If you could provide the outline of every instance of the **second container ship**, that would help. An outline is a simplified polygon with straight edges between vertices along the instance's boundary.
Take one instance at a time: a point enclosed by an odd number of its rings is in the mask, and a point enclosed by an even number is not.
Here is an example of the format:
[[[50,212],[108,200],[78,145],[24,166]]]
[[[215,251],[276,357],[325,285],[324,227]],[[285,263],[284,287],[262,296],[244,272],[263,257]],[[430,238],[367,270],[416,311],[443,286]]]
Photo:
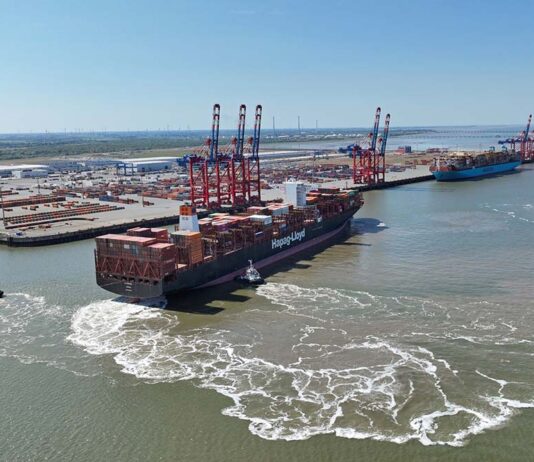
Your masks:
[[[300,183],[285,183],[289,203],[274,202],[252,207],[241,213],[213,213],[208,218],[198,219],[195,208],[189,205],[180,206],[180,226],[170,234],[166,229],[132,228],[125,235],[109,234],[96,238],[97,247],[95,252],[96,278],[99,286],[114,293],[139,298],[148,298],[179,291],[210,286],[231,281],[248,267],[251,259],[257,268],[266,267],[305,250],[314,249],[347,230],[352,216],[364,205],[361,194],[352,190],[345,191],[334,188],[322,188],[307,193],[304,185]]]
[[[500,152],[492,151],[476,154],[460,152],[439,156],[434,159],[430,169],[437,181],[450,181],[466,179],[497,174],[511,171],[517,168],[521,163],[520,155],[514,152],[502,151]]]

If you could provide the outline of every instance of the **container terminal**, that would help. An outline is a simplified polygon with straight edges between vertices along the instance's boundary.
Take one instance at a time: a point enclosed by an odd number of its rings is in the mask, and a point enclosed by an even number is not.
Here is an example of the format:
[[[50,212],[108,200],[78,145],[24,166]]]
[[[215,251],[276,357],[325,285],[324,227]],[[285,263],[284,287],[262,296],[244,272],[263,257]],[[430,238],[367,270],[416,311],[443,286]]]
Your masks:
[[[240,105],[237,135],[225,148],[219,148],[220,105],[213,106],[212,134],[194,155],[189,156],[187,164],[190,188],[188,205],[180,206],[180,223],[170,235],[166,229],[132,227],[126,234],[107,234],[96,239],[95,262],[97,285],[111,292],[136,298],[149,298],[185,290],[227,283],[252,267],[252,262],[259,268],[272,265],[305,250],[313,251],[346,230],[351,219],[363,204],[362,193],[354,189],[342,189],[335,187],[322,187],[307,189],[305,183],[293,180],[284,183],[287,202],[266,200],[262,195],[262,172],[259,153],[262,107],[258,105],[255,112],[253,135],[245,142],[246,105]],[[352,168],[349,172],[352,176],[352,184],[384,185],[386,169],[385,156],[391,117],[386,115],[383,130],[379,136],[381,108],[376,109],[373,129],[365,143],[354,144],[351,152]],[[514,161],[520,162],[519,153],[510,153],[506,150],[501,153],[483,154],[473,157],[502,165]],[[226,206],[232,207],[229,212],[215,212],[199,221],[195,207],[211,210],[219,210]]]
[[[117,159],[98,157],[70,160],[54,160],[47,163],[8,165],[0,166],[0,243],[15,246],[45,245],[90,238],[107,233],[123,232],[134,226],[155,227],[178,223],[178,207],[193,200],[200,218],[206,217],[210,211],[226,211],[244,206],[243,194],[251,194],[231,184],[231,161],[237,146],[248,163],[261,158],[261,177],[251,186],[253,195],[259,191],[264,201],[287,200],[284,183],[289,179],[303,182],[309,190],[326,187],[358,190],[362,191],[433,179],[429,168],[437,158],[448,154],[444,148],[430,148],[422,151],[406,146],[386,152],[390,118],[386,116],[383,131],[379,134],[380,108],[376,110],[374,127],[368,136],[345,148],[325,150],[309,149],[259,150],[259,135],[255,144],[253,135],[245,140],[243,127],[239,126],[237,136],[231,137],[227,145],[214,147],[212,141],[218,133],[219,105],[215,105],[212,120],[212,134],[203,146],[189,151],[187,156]],[[526,129],[516,136],[498,142],[510,153],[518,153],[522,163],[531,162],[534,155],[530,118]],[[220,189],[213,184],[218,169],[220,181]],[[240,108],[239,117],[243,119],[247,108]],[[468,156],[481,154],[472,152]]]

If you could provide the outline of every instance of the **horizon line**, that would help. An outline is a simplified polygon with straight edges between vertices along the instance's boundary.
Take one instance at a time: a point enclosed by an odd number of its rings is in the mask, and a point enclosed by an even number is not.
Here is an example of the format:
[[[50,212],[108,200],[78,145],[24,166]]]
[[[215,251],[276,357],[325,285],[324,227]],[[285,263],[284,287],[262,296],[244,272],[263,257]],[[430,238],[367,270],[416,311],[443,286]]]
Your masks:
[[[26,135],[69,135],[92,134],[110,134],[133,133],[172,133],[195,132],[210,132],[211,128],[199,129],[180,129],[134,129],[92,130],[88,129],[49,131],[50,130],[40,131],[19,131],[15,132],[11,131],[4,132],[0,130],[0,136],[13,135],[21,136]],[[476,127],[519,127],[523,124],[518,123],[514,124],[457,124],[421,125],[406,125],[390,127],[390,131],[406,129],[417,129],[448,128],[457,127],[461,128]],[[313,132],[333,130],[365,130],[373,127],[372,126],[364,127],[334,127],[321,128],[311,127],[301,127],[300,132]],[[276,132],[277,131],[299,131],[298,127],[283,127],[274,129],[271,127],[262,127],[262,131]],[[221,131],[233,131],[233,128],[221,128]],[[253,130],[252,126],[246,130]]]

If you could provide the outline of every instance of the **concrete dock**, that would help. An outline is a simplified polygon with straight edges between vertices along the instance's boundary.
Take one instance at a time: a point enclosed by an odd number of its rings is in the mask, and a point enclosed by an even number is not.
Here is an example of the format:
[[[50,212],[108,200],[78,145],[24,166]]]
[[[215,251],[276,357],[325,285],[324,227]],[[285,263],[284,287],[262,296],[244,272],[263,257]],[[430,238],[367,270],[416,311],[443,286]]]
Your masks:
[[[137,226],[155,227],[175,224],[179,222],[178,208],[183,201],[153,198],[147,198],[153,205],[143,207],[139,203],[129,204],[119,204],[123,209],[88,216],[68,219],[55,223],[50,223],[47,228],[36,226],[27,226],[20,229],[6,229],[0,226],[0,244],[16,247],[26,247],[50,245],[93,238],[106,233],[119,233],[124,232],[129,228]],[[355,186],[348,180],[324,181],[320,185],[324,187],[338,187],[348,189],[357,189],[364,191],[393,187],[406,184],[432,180],[433,176],[428,174],[428,166],[418,166],[401,172],[391,172],[386,174],[386,182],[381,184],[369,186]],[[272,185],[271,189],[262,190],[262,200],[272,200],[284,197],[283,185]],[[27,196],[31,190],[22,190],[14,197],[21,198]],[[96,204],[101,203],[96,199],[83,199],[83,201]],[[139,201],[141,197],[134,195],[121,196]],[[203,216],[207,212],[200,211],[199,216]],[[19,210],[12,213],[20,213],[23,211]],[[14,185],[21,187],[22,183]],[[35,213],[44,208],[40,207]],[[27,209],[23,213],[30,213]]]

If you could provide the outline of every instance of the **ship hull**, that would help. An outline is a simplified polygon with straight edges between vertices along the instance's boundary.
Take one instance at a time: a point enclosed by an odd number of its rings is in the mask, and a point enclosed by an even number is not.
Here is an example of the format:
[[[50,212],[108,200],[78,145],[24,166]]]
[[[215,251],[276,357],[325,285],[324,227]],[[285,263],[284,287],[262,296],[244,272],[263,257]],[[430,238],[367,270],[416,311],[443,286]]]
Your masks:
[[[437,181],[455,181],[493,175],[511,171],[517,168],[522,163],[519,161],[514,161],[501,164],[497,164],[481,167],[475,167],[461,170],[445,171],[436,171],[432,172]]]
[[[327,242],[337,237],[347,230],[351,219],[358,209],[355,208],[318,223],[295,230],[289,233],[265,242],[224,255],[210,262],[177,273],[174,279],[148,283],[135,281],[129,281],[125,278],[106,277],[97,273],[97,284],[107,290],[117,294],[138,298],[150,298],[192,289],[208,287],[229,282],[242,273],[249,265],[249,260],[253,261],[255,267],[259,269],[267,267],[302,252],[315,250]]]

